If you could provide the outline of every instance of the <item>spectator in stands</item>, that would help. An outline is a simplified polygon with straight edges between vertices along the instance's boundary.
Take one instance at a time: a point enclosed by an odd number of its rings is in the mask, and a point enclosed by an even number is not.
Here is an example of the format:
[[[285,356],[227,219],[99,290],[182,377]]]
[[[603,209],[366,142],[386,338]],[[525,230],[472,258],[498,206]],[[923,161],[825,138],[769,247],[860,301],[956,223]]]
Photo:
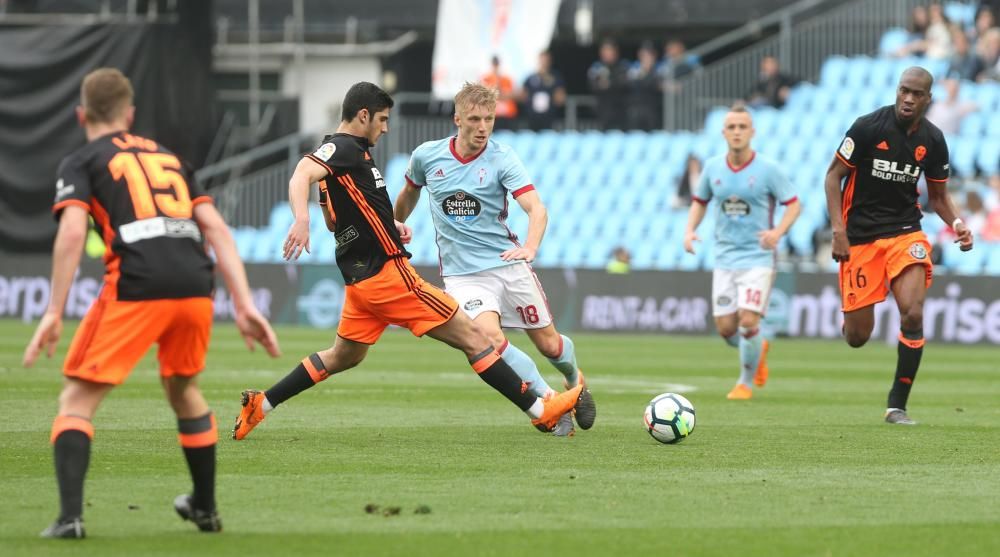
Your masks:
[[[932,59],[943,60],[950,58],[953,49],[952,36],[952,24],[944,12],[942,5],[940,3],[934,2],[928,8],[929,25],[926,32],[926,41],[925,56]]]
[[[979,106],[973,101],[964,101],[959,99],[960,83],[957,79],[947,79],[941,82],[948,95],[945,99],[935,99],[928,110],[926,117],[929,121],[937,126],[945,135],[954,135],[959,133],[962,120],[970,114],[979,110]]]
[[[983,63],[983,69],[977,77],[977,81],[997,80],[1000,79],[1000,72],[998,72],[998,66],[1000,66],[1000,29],[996,28],[992,28],[984,32],[977,43],[976,50]]]
[[[940,3],[933,3],[927,8],[920,6],[914,8],[910,30],[910,41],[895,53],[899,56],[919,56],[923,55],[933,59],[946,59],[950,57],[952,52],[952,25],[944,13],[943,8]],[[923,18],[926,18],[926,25],[922,25]]]
[[[747,101],[750,107],[772,106],[779,109],[784,105],[790,93],[791,87],[795,85],[796,81],[793,77],[781,72],[778,60],[772,56],[766,56],[761,60],[759,80],[752,90]]]
[[[627,248],[619,246],[612,251],[611,258],[606,267],[607,274],[628,274],[630,271],[630,265],[631,255]]]
[[[983,62],[976,53],[971,51],[969,40],[965,33],[957,27],[953,27],[952,31],[953,51],[947,72],[947,77],[952,79],[965,80],[975,80],[978,75],[984,68]]]
[[[657,53],[652,43],[645,42],[640,47],[637,53],[637,60],[628,71],[629,94],[628,111],[628,128],[633,129],[648,131],[662,127],[662,109],[663,99],[660,79],[656,71]]]
[[[976,44],[981,37],[990,29],[996,27],[995,11],[990,6],[982,5],[978,9],[975,18],[973,27],[968,30],[967,35],[971,44]]]
[[[629,67],[626,61],[620,59],[617,43],[610,39],[604,39],[599,49],[599,59],[589,68],[587,76],[590,88],[597,98],[597,114],[602,130],[620,129],[626,124],[626,104],[628,89],[628,73]]]
[[[675,195],[672,201],[671,206],[675,208],[689,207],[691,203],[691,195],[700,177],[702,168],[702,163],[695,153],[691,153],[687,158],[684,171],[678,182]]]
[[[499,94],[496,106],[495,129],[515,129],[518,112],[517,101],[517,95],[512,78],[501,71],[501,63],[498,56],[493,56],[491,63],[491,71],[482,77],[481,83],[486,86],[497,90]]]
[[[538,58],[538,68],[536,72],[528,76],[524,82],[521,95],[528,126],[533,130],[551,129],[566,101],[566,93],[565,84],[562,77],[558,72],[551,69],[552,63],[551,52],[543,51]]]
[[[925,6],[917,5],[912,9],[910,20],[907,26],[907,43],[899,50],[895,54],[900,57],[910,55],[923,55],[924,51],[927,31],[930,23],[929,21],[928,10]]]
[[[677,80],[693,72],[696,68],[687,54],[685,46],[683,42],[677,39],[672,39],[666,43],[664,50],[664,57],[657,67],[657,72],[663,84],[664,90],[675,91],[679,90]]]

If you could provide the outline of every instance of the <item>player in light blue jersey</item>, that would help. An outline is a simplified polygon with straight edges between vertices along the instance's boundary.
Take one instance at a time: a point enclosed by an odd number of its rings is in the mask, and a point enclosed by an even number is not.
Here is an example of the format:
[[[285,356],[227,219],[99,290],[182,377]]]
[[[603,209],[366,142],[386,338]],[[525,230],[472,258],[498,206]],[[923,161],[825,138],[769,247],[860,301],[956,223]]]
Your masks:
[[[574,346],[571,340],[557,331],[542,288],[529,264],[535,257],[547,224],[547,211],[519,158],[510,147],[490,139],[494,124],[497,94],[483,85],[467,83],[455,97],[457,136],[423,143],[412,153],[405,184],[395,203],[394,217],[402,223],[413,212],[422,190],[427,190],[446,290],[500,348],[501,355],[539,397],[548,397],[554,394],[529,356],[508,342],[503,332],[503,327],[524,329],[537,348],[563,374],[567,388],[585,383],[576,361]],[[528,233],[523,246],[506,224],[511,197],[528,215]],[[572,416],[566,414],[552,433],[570,436],[574,431]],[[576,412],[577,425],[586,430],[592,426],[597,412]]]
[[[722,133],[729,147],[726,154],[707,159],[695,189],[684,239],[685,250],[693,254],[697,228],[709,209],[715,212],[715,241],[716,267],[713,274],[712,303],[717,330],[729,345],[739,348],[741,371],[739,381],[726,397],[732,400],[746,400],[752,397],[752,384],[763,388],[768,376],[766,360],[768,344],[759,333],[760,319],[766,310],[775,272],[775,248],[801,212],[801,207],[790,183],[777,164],[755,153],[749,145],[754,133],[751,114],[743,106],[734,106],[726,115]],[[776,202],[786,207],[783,217],[775,228],[773,214]]]

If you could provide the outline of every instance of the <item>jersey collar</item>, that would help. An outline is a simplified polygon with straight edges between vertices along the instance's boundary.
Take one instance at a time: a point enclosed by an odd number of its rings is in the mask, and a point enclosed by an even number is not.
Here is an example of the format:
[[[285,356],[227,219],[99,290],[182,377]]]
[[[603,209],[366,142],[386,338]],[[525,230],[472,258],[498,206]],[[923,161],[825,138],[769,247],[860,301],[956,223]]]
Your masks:
[[[756,153],[755,151],[751,151],[751,155],[749,159],[744,163],[738,167],[733,166],[728,157],[728,152],[725,157],[726,163],[728,167],[732,172],[737,173],[749,166],[753,161],[755,159]]]
[[[489,139],[482,149],[468,158],[464,158],[457,152],[456,147],[457,136],[452,136],[449,142],[449,148],[451,153],[457,161],[458,160],[461,164],[467,164],[478,158],[486,149],[489,143]]]

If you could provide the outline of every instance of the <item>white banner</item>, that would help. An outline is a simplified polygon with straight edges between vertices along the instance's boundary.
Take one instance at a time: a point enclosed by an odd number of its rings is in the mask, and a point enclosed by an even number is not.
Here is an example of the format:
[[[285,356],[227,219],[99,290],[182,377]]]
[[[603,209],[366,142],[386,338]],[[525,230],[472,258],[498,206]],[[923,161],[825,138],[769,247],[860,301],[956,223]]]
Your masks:
[[[432,67],[432,89],[436,98],[450,101],[466,81],[477,82],[490,70],[492,56],[499,56],[501,64],[501,71],[512,78],[516,87],[520,87],[526,77],[536,70],[538,54],[548,48],[554,31],[560,0],[440,0],[439,4]]]

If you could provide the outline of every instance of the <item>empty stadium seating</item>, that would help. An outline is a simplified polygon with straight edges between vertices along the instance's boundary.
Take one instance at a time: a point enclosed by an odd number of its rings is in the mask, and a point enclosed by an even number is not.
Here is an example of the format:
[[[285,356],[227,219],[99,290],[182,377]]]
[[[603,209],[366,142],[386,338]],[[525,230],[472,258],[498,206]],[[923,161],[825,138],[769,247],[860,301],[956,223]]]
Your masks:
[[[603,268],[615,246],[624,244],[633,254],[633,269],[709,269],[714,261],[711,221],[700,226],[701,248],[696,255],[685,254],[681,246],[687,208],[672,208],[678,180],[690,152],[703,159],[726,150],[720,133],[726,108],[720,107],[709,112],[701,132],[496,131],[494,139],[512,146],[522,159],[550,213],[549,228],[536,264],[540,266]],[[780,247],[782,258],[794,253],[797,260],[810,261],[815,254],[814,235],[827,226],[823,179],[833,152],[856,117],[894,101],[896,80],[904,68],[919,64],[940,77],[946,70],[946,63],[934,60],[831,56],[823,65],[818,83],[796,85],[784,109],[761,108],[755,111],[755,150],[780,162],[795,186],[804,210]],[[949,137],[953,171],[958,177],[1000,172],[1000,85],[969,83],[963,83],[961,96],[976,101],[982,109],[966,118],[957,137]],[[291,218],[286,205],[275,207],[269,227],[258,229],[241,228],[235,231],[240,251],[249,261],[276,261]],[[1000,247],[982,245],[971,254],[959,253],[950,245],[943,250],[943,266],[956,272],[1000,274]],[[412,248],[414,264],[436,265],[436,245],[425,194],[408,222],[414,229]],[[335,248],[317,213],[314,217],[313,252],[303,260],[331,263]],[[399,155],[383,163],[390,197],[394,199],[404,181],[407,156]],[[508,222],[513,231],[523,234],[528,226],[525,214],[514,207]],[[883,53],[898,43],[899,35],[890,29],[881,43]],[[935,215],[928,215],[924,223],[934,234],[942,226]]]

